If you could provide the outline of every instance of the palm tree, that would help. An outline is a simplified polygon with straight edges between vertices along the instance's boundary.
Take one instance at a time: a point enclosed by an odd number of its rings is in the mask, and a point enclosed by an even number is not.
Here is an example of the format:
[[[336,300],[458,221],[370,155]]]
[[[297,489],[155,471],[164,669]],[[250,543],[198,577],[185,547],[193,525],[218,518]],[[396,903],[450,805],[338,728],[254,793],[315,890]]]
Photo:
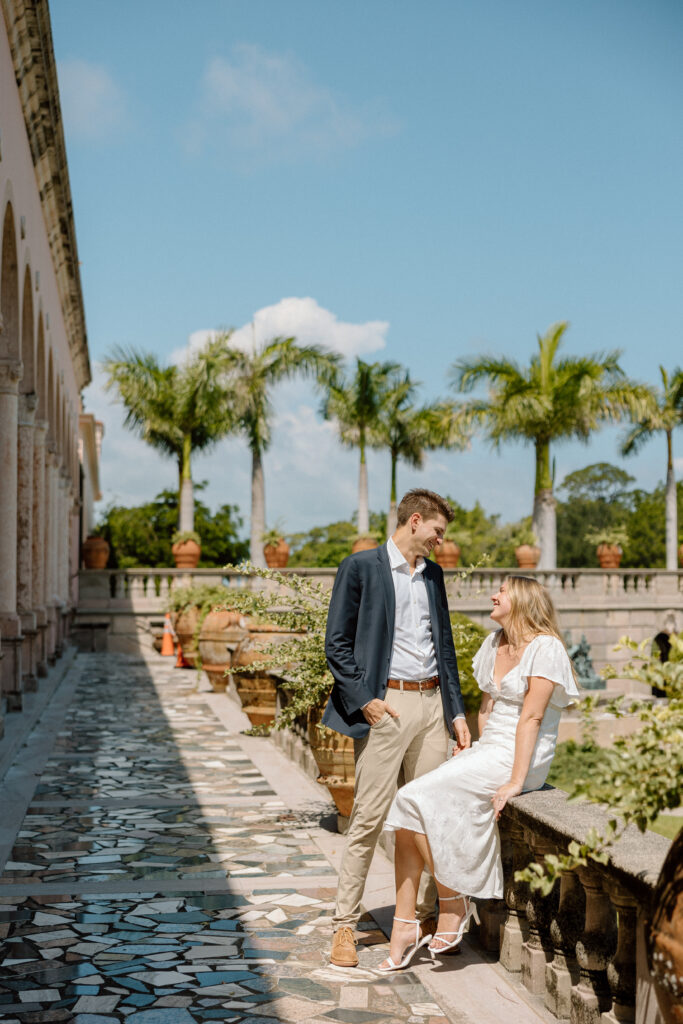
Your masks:
[[[683,370],[676,368],[670,377],[664,367],[660,365],[662,389],[652,389],[648,407],[625,437],[621,447],[622,455],[628,455],[636,452],[656,433],[662,432],[666,435],[667,453],[666,496],[665,500],[666,558],[666,570],[677,570],[678,527],[677,520],[677,491],[673,457],[673,430],[683,422]]]
[[[628,380],[619,365],[619,351],[580,357],[556,358],[567,323],[561,322],[550,327],[546,334],[538,337],[539,350],[525,369],[510,359],[487,356],[457,361],[453,367],[453,381],[459,391],[468,392],[481,380],[489,383],[489,398],[466,402],[462,413],[483,425],[494,447],[499,447],[502,441],[520,439],[535,446],[536,465],[532,526],[541,546],[540,569],[556,569],[556,520],[550,448],[552,442],[574,437],[586,442],[601,422],[619,419],[627,412],[637,415],[645,407],[647,389]]]
[[[450,402],[439,402],[415,408],[413,404],[418,385],[411,379],[409,371],[399,367],[389,377],[379,412],[378,425],[372,432],[375,446],[389,449],[391,464],[391,477],[389,510],[387,522],[387,535],[392,536],[397,524],[397,469],[399,458],[414,468],[423,468],[425,451],[445,447],[466,447],[467,435],[462,431],[454,404]]]
[[[192,531],[194,524],[194,502],[191,469],[192,452],[207,450],[234,428],[226,393],[218,380],[221,352],[215,341],[210,341],[181,365],[162,366],[153,354],[119,347],[102,363],[107,376],[106,389],[116,392],[126,410],[125,425],[162,454],[177,460],[179,474],[179,531]]]
[[[231,395],[230,401],[238,429],[246,438],[252,457],[251,492],[251,523],[250,558],[256,566],[265,567],[262,538],[265,530],[265,488],[263,466],[263,455],[271,443],[271,425],[273,412],[269,393],[274,384],[297,375],[313,376],[318,380],[333,377],[339,358],[316,345],[299,346],[294,337],[277,337],[258,346],[255,341],[251,351],[246,351],[229,346],[231,332],[224,332],[217,339],[221,347],[221,379]]]
[[[322,405],[322,412],[325,419],[336,420],[342,443],[350,447],[358,447],[360,455],[358,511],[357,518],[358,534],[362,536],[369,533],[368,481],[367,473],[366,447],[377,447],[377,434],[380,414],[392,376],[400,372],[400,367],[394,363],[368,363],[357,357],[354,372],[347,380],[336,376],[327,381],[327,393]]]

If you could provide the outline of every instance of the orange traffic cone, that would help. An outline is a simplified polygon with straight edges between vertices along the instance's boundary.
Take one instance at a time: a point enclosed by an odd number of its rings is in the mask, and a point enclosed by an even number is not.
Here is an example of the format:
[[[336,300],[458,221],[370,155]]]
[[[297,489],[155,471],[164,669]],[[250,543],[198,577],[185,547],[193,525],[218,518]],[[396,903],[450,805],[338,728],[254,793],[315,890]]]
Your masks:
[[[173,656],[174,652],[174,633],[171,621],[170,613],[166,612],[165,619],[161,651],[161,656]]]
[[[180,642],[178,642],[177,647],[177,659],[174,668],[188,668],[192,667],[186,660],[183,655],[182,648]]]

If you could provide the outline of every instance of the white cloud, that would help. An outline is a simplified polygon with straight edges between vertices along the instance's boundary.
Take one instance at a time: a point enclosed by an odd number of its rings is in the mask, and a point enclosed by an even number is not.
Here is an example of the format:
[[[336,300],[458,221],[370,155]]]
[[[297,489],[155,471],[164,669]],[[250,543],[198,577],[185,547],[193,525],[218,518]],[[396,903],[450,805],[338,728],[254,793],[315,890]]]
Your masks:
[[[124,123],[126,116],[126,106],[122,91],[105,68],[81,59],[73,58],[58,62],[58,71],[61,106],[67,133],[89,139],[104,139]]]
[[[312,298],[290,297],[256,311],[251,322],[234,331],[230,342],[236,347],[246,350],[278,336],[295,337],[300,344],[320,344],[346,357],[363,356],[385,348],[389,321],[369,321],[362,323],[353,323],[340,320],[335,314],[321,306]],[[171,360],[177,363],[187,356],[188,352],[196,350],[217,333],[213,328],[194,331],[189,337],[188,346],[174,351],[171,355]]]
[[[233,47],[230,57],[215,57],[209,61],[202,79],[198,119],[187,130],[186,141],[190,149],[201,150],[208,141],[223,142],[236,151],[270,160],[274,158],[298,158],[312,154],[322,155],[353,147],[370,137],[392,134],[397,130],[396,121],[381,110],[377,103],[366,104],[362,110],[356,110],[326,87],[314,81],[305,66],[290,54],[268,53],[258,46],[242,43]]]

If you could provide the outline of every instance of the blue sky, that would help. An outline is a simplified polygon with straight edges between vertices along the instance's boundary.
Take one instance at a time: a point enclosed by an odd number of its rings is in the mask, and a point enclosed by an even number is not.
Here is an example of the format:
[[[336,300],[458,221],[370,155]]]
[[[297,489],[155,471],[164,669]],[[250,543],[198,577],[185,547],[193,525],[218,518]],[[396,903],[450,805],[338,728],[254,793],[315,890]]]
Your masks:
[[[564,349],[577,354],[621,347],[625,372],[642,380],[658,381],[657,366],[683,364],[682,205],[680,182],[683,153],[681,40],[683,9],[678,2],[621,0],[437,2],[222,0],[95,3],[90,0],[54,0],[51,8],[93,366],[115,343],[138,345],[173,359],[193,334],[222,326],[241,328],[256,317],[257,333],[286,332],[332,345],[345,354],[401,361],[424,383],[424,398],[447,394],[448,367],[459,356],[486,351],[528,360],[537,334],[559,319],[571,322]],[[268,518],[294,530],[349,515],[356,505],[356,454],[339,448],[332,427],[316,417],[318,398],[307,384],[286,385],[276,396],[276,440],[265,462]],[[433,453],[422,473],[402,469],[398,486],[427,485],[512,520],[531,511],[533,451],[511,444],[498,456],[477,440],[469,453]],[[175,469],[123,431],[120,410],[108,403],[97,372],[85,403],[106,422],[101,476],[106,500],[142,501],[175,481]],[[643,487],[652,487],[664,476],[664,440],[653,440],[636,459],[618,460],[616,428],[597,434],[589,447],[571,443],[555,447],[558,482],[568,472],[601,459],[623,464]],[[235,502],[248,514],[249,460],[241,440],[232,439],[196,462],[194,477],[209,479],[208,502]],[[387,507],[388,459],[376,454],[370,460],[370,506]],[[677,432],[678,470],[683,470],[683,431]]]

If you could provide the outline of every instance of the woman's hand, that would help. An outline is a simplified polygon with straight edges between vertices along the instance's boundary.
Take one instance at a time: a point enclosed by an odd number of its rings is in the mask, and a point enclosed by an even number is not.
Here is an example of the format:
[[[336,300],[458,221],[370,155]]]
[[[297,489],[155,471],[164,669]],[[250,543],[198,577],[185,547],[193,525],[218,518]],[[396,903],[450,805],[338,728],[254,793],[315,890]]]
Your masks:
[[[505,805],[510,798],[520,795],[522,791],[522,786],[516,783],[508,782],[498,788],[491,800],[495,813],[495,820],[498,820]]]

